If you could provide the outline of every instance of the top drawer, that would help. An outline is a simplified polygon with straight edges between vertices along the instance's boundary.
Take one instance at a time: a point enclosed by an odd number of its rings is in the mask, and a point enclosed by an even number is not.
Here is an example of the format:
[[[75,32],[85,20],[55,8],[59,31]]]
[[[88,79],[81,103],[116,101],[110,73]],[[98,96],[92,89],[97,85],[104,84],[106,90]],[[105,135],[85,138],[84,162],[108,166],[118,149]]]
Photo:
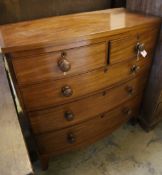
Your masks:
[[[16,58],[13,59],[13,65],[17,80],[20,85],[32,84],[33,83],[40,82],[44,80],[55,79],[59,79],[67,77],[67,76],[77,74],[98,68],[103,67],[106,63],[106,46],[105,42],[101,42],[103,43],[93,44],[88,46],[84,46],[76,48],[63,51],[54,52],[48,53],[44,53],[39,55]]]
[[[152,52],[155,46],[156,41],[157,37],[158,31],[157,29],[148,29],[150,30],[145,30],[135,31],[125,34],[121,35],[118,39],[111,40],[110,43],[110,64],[114,64],[128,59],[136,58],[138,53],[137,44],[139,44],[143,46],[143,50],[144,49],[148,52],[147,57],[151,57]],[[139,54],[139,60],[143,56]]]

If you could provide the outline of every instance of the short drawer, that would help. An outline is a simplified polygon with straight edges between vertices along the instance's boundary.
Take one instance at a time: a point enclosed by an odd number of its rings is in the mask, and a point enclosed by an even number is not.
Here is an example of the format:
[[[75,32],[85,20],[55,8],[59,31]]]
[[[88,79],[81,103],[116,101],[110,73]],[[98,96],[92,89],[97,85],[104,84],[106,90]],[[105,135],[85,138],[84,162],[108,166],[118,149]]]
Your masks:
[[[93,119],[71,127],[61,130],[54,132],[52,132],[35,136],[37,144],[38,144],[39,150],[41,154],[45,154],[49,153],[54,154],[65,153],[63,152],[74,150],[87,145],[93,143],[98,140],[111,133],[120,126],[124,123],[131,117],[136,117],[138,113],[139,105],[140,107],[141,96],[137,96],[131,101],[129,101],[125,103],[119,107],[107,113],[102,114],[94,118]]]
[[[52,79],[52,80],[64,78],[73,75],[89,71],[98,68],[105,66],[106,62],[106,45],[104,41],[103,43],[93,44],[88,46],[84,46],[76,48],[63,51],[53,52],[49,53],[45,52],[43,54],[17,58],[13,58],[13,65],[17,80],[20,85],[26,85],[34,83]]]
[[[137,62],[133,60],[112,66],[109,66],[107,71],[103,69],[102,68],[91,72],[68,78],[62,80],[50,81],[46,83],[42,83],[22,88],[21,89],[22,96],[24,101],[25,107],[27,111],[32,111],[36,110],[55,106],[69,102],[81,97],[96,93],[97,91],[116,85],[116,83],[120,83],[127,80],[133,78],[137,75],[143,74],[149,70],[151,59],[146,59],[148,60],[142,60]]]
[[[156,43],[157,37],[158,32],[157,29],[147,29],[149,30],[136,31],[130,32],[126,34],[121,35],[118,39],[112,40],[110,42],[110,64],[113,64],[124,61],[124,60],[133,59],[137,59],[137,52],[138,54],[137,44],[143,45],[143,47],[147,52],[148,53],[146,57],[151,57]],[[139,55],[139,59],[142,59],[142,55],[140,53]]]
[[[147,80],[147,76],[143,75],[143,76],[138,77],[131,80],[123,84],[109,90],[105,90],[92,96],[87,97],[80,100],[56,107],[55,108],[38,111],[31,112],[28,114],[32,129],[35,134],[38,134],[50,131],[62,129],[79,123],[87,120],[93,118],[93,117],[102,113],[108,111],[117,106],[130,99],[134,98],[137,94],[141,94],[145,86],[146,80]]]

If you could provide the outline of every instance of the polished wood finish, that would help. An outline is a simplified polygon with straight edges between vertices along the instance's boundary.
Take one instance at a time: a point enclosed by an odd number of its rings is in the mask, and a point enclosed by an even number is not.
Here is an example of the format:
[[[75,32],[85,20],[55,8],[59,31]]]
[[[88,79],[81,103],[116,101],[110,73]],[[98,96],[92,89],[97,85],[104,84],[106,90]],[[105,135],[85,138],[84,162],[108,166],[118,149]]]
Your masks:
[[[137,62],[136,63],[136,59],[133,60],[112,66],[108,67],[106,71],[104,68],[103,68],[92,71],[88,73],[79,75],[79,77],[77,76],[72,77],[61,80],[54,81],[50,81],[21,88],[21,92],[24,100],[25,107],[27,111],[31,111],[40,109],[55,105],[63,104],[69,102],[75,98],[78,98],[85,95],[93,93],[96,91],[106,88],[106,87],[115,85],[115,84],[134,77],[139,74],[142,74],[149,70],[151,61],[151,59],[141,60]],[[64,86],[69,86],[73,92],[69,96],[65,96],[62,92],[62,88],[66,87]],[[139,71],[137,72],[131,72],[132,65],[136,65],[140,67]]]
[[[162,113],[159,107],[162,101],[161,95],[162,91],[162,42],[162,28],[161,26],[160,32],[160,36],[158,37],[157,48],[154,56],[154,60],[148,84],[145,95],[143,107],[143,114],[140,119],[142,124],[146,130],[149,130],[153,128],[162,120]],[[149,0],[145,0],[141,1],[137,0],[130,1],[132,0],[127,0],[127,8],[131,10],[132,11],[137,11],[144,14],[152,14],[157,16],[162,17],[161,9],[162,5],[162,1],[160,0],[153,1]]]
[[[50,46],[59,45],[64,45],[68,43],[76,42],[100,38],[102,37],[106,37],[119,34],[123,32],[131,31],[133,29],[138,29],[145,26],[149,27],[151,22],[154,25],[159,24],[160,20],[159,18],[152,17],[148,17],[131,13],[123,8],[106,10],[93,12],[81,13],[79,14],[54,17],[37,20],[2,26],[0,28],[0,44],[4,53],[12,52],[17,51],[29,50],[39,48],[45,48]]]
[[[130,117],[135,117],[139,114],[137,112],[140,104],[141,98],[141,96],[137,96],[132,100],[125,103],[119,107],[114,110],[107,113],[104,113],[96,117],[92,120],[70,127],[66,129],[37,136],[36,135],[37,144],[38,142],[40,152],[44,154],[50,153],[54,155],[57,154],[76,149],[87,145],[94,142],[100,138],[101,138],[109,134],[115,129],[119,127],[122,123],[127,121]],[[128,114],[123,110],[126,108],[132,110],[132,114]],[[71,144],[70,135],[75,139]]]
[[[54,79],[58,79],[65,78],[69,76],[89,71],[98,68],[102,67],[107,64],[107,57],[105,54],[108,48],[107,43],[103,41],[103,43],[94,44],[89,46],[81,47],[73,49],[43,54],[39,53],[38,55],[30,56],[32,55],[26,56],[25,53],[16,58],[13,55],[13,65],[17,80],[20,85],[25,85],[43,81],[43,80]],[[110,58],[111,56],[110,64],[116,63],[132,58],[136,59],[137,53],[135,49],[138,42],[144,43],[146,51],[148,52],[147,58],[152,56],[152,49],[155,43],[157,36],[157,29],[153,29],[147,30],[141,30],[135,33],[134,31],[122,36],[120,38],[111,40]],[[58,64],[60,58],[63,53],[65,53],[65,58],[72,66],[69,71],[62,71]],[[149,37],[145,34],[150,33]],[[121,46],[121,42],[123,43]]]
[[[110,58],[111,56],[110,63],[112,64],[120,62],[133,58],[137,58],[137,56],[138,52],[136,48],[138,42],[144,44],[144,49],[148,52],[147,57],[147,58],[152,56],[152,49],[153,49],[157,39],[158,29],[154,28],[150,28],[152,29],[146,29],[138,31],[139,30],[131,32],[117,39],[111,41],[111,45]],[[139,55],[139,59],[142,59],[142,57],[143,56]],[[148,35],[149,32],[149,37]]]
[[[13,59],[13,65],[17,80],[20,85],[36,83],[36,82],[40,82],[44,80],[48,80],[52,79],[52,80],[64,78],[81,73],[96,69],[102,67],[106,65],[106,52],[107,46],[105,42],[101,43],[100,43],[73,49],[61,51],[57,52],[47,53],[46,52],[42,54],[33,56],[28,56],[30,57],[24,55],[23,57]],[[70,70],[65,73],[61,69],[58,64],[58,62],[61,58],[63,59],[67,59],[71,66]],[[62,55],[65,54],[65,56]]]
[[[0,174],[3,175],[23,175],[32,174],[33,172],[31,164],[26,146],[23,136],[18,118],[10,89],[8,80],[6,75],[5,66],[2,56],[0,54],[0,108]]]
[[[147,78],[147,74],[146,72],[143,76],[139,77],[137,77],[123,84],[109,90],[104,90],[92,96],[87,97],[55,108],[50,108],[45,110],[30,112],[28,116],[29,116],[29,121],[30,119],[32,129],[35,134],[38,134],[54,130],[57,130],[77,124],[92,118],[95,116],[112,109],[126,101],[133,98],[140,93],[142,93],[144,89]],[[68,112],[72,115],[72,119],[68,120],[66,117],[66,112]]]
[[[139,113],[139,109],[149,71],[151,66],[154,49],[160,23],[160,19],[155,17],[145,16],[133,13],[123,9],[108,10],[57,17],[26,22],[10,25],[0,27],[2,48],[3,52],[7,58],[15,86],[25,114],[28,118],[37,145],[38,151],[43,169],[48,168],[48,161],[51,154],[57,154],[76,149],[95,141],[110,133],[132,116]],[[147,57],[144,48],[148,53]],[[139,53],[144,55],[139,57]]]

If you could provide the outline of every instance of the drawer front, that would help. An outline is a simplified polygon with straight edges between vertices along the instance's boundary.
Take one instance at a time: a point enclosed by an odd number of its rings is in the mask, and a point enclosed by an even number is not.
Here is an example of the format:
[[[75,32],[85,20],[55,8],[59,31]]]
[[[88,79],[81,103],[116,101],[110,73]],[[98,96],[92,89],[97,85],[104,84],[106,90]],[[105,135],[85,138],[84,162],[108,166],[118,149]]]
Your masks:
[[[157,29],[151,29],[147,30],[135,32],[130,33],[121,35],[122,36],[118,39],[109,41],[111,46],[110,53],[110,64],[114,64],[125,60],[132,59],[132,58],[136,60],[138,51],[136,47],[137,45],[137,43],[144,44],[144,49],[148,52],[147,57],[151,57],[156,43],[158,31]],[[139,54],[139,59],[142,59],[142,55]]]
[[[119,127],[121,125],[127,121],[130,117],[137,116],[139,107],[140,106],[141,96],[137,96],[131,101],[129,101],[125,103],[121,106],[112,111],[109,112],[96,117],[93,119],[71,127],[61,130],[55,132],[51,132],[46,134],[42,134],[35,137],[41,154],[51,153],[54,154],[59,154],[68,151],[76,149],[95,142],[96,141],[109,134]]]
[[[58,79],[64,78],[70,75],[74,75],[77,74],[105,66],[106,62],[106,46],[105,42],[102,43],[86,46],[58,52],[45,53],[43,54],[27,57],[21,58],[14,58],[13,61],[13,65],[17,80],[20,85],[25,85],[43,81],[43,80]]]
[[[136,62],[137,61],[131,61],[120,64],[114,65],[115,66],[110,66],[106,72],[104,69],[99,69],[88,73],[77,76],[71,77],[63,80],[51,81],[47,83],[42,83],[31,86],[26,87],[21,89],[21,92],[23,97],[26,110],[31,111],[55,106],[56,105],[64,104],[82,96],[82,97],[88,95],[96,93],[96,91],[109,87],[123,81],[134,77],[137,75],[142,74],[149,70],[151,60],[147,59]],[[140,68],[141,69],[136,69],[136,68]],[[133,70],[135,69],[136,71]]]
[[[28,114],[29,118],[33,132],[36,134],[42,133],[50,131],[57,130],[74,125],[92,118],[97,115],[110,110],[115,107],[130,99],[134,97],[138,94],[142,93],[143,89],[144,89],[147,78],[148,77],[144,75],[139,77],[138,77],[127,82],[121,85],[109,90],[105,90],[92,96],[73,102],[54,108],[41,111],[35,111]]]

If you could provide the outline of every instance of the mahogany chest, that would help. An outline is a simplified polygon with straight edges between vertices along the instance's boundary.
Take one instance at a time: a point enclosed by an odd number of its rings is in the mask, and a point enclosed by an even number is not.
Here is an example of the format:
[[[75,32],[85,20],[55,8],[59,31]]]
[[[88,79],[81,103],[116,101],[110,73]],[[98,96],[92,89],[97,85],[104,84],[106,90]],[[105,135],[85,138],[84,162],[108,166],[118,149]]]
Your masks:
[[[160,26],[160,19],[155,17],[147,16],[130,12],[122,8],[118,9],[106,10],[56,17],[47,18],[14,24],[6,25],[0,27],[0,40],[3,53],[7,60],[11,73],[15,88],[25,115],[28,119],[34,139],[36,143],[43,169],[48,168],[48,161],[50,156],[59,154],[77,149],[90,144],[110,134],[124,123],[131,118],[137,118],[139,113],[145,87],[150,69],[155,46]]]

